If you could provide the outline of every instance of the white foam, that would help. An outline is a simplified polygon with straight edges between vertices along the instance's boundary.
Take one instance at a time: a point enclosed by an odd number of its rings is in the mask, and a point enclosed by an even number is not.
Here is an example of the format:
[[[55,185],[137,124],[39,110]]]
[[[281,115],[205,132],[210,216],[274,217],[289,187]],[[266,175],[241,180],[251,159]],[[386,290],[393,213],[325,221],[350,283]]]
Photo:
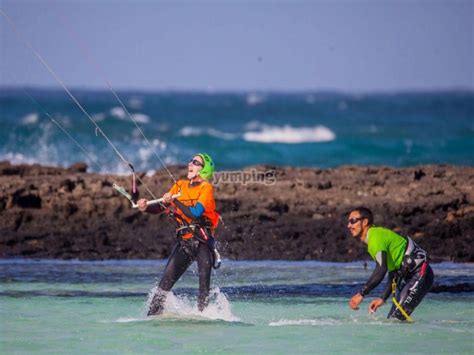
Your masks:
[[[199,311],[196,299],[193,299],[186,296],[177,296],[170,292],[168,293],[164,308],[163,317],[168,318],[183,318],[188,319],[190,318],[199,319],[222,320],[232,322],[237,322],[241,320],[234,315],[233,315],[230,302],[224,294],[220,292],[219,288],[215,288],[210,291],[210,301],[208,306],[203,311]],[[157,289],[155,286],[150,293],[146,305],[146,309],[148,309],[152,298]]]
[[[292,320],[282,319],[278,321],[269,323],[269,326],[315,326],[334,325],[341,324],[341,321],[338,321],[334,319],[330,319],[329,318],[325,319],[304,319]]]
[[[218,138],[225,140],[232,140],[238,138],[237,134],[228,133],[217,130],[213,128],[208,128],[204,127],[204,128],[189,126],[185,126],[179,131],[179,135],[186,137],[195,136],[201,136],[205,135]]]
[[[17,152],[6,152],[0,156],[0,159],[9,161],[15,164],[32,164],[37,163],[45,165],[60,165],[60,149],[54,144],[49,142],[53,128],[53,124],[50,122],[44,122],[39,125],[38,134],[31,138],[29,151],[28,155]]]
[[[22,118],[21,121],[23,124],[28,125],[35,124],[39,121],[39,117],[38,113],[30,113]]]
[[[94,121],[98,122],[103,121],[106,117],[105,113],[95,113],[90,116],[94,119]]]
[[[121,107],[113,107],[109,112],[111,116],[122,120],[126,120],[128,117],[127,112]],[[130,114],[133,119],[134,120],[138,123],[143,123],[145,124],[150,122],[150,118],[148,115],[141,113],[132,113],[134,114]]]
[[[277,321],[269,322],[268,326],[330,326],[337,325],[358,323],[375,325],[392,326],[400,323],[397,321],[385,319],[384,317],[380,318],[373,316],[366,317],[366,316],[361,317],[357,317],[351,316],[351,317],[343,319],[326,318],[314,319],[281,319]]]
[[[262,125],[259,131],[255,131],[245,132],[243,136],[244,140],[248,141],[264,143],[283,143],[290,144],[307,143],[326,142],[334,140],[336,137],[335,133],[325,126],[305,127],[293,127],[289,125],[279,126]]]
[[[142,113],[134,113],[136,114],[131,114],[132,117],[136,122],[145,124],[150,122],[150,117]]]
[[[109,112],[111,116],[121,119],[125,119],[127,116],[126,112],[125,111],[122,107],[113,107]]]
[[[122,317],[124,318],[119,318],[113,322],[121,323],[140,322],[146,321],[150,321],[153,319],[149,317],[138,317],[140,318],[134,317]],[[110,323],[110,321],[102,321],[102,323]]]
[[[71,119],[69,116],[60,114],[61,113],[58,113],[54,115],[54,117],[64,128],[71,127]]]
[[[140,148],[138,151],[138,155],[141,161],[143,162],[147,162],[149,158],[150,158],[153,153],[153,150],[150,148]]]
[[[256,93],[251,93],[247,95],[246,100],[246,101],[249,106],[253,106],[261,103],[265,101],[265,97]]]
[[[24,154],[13,152],[7,152],[4,154],[0,155],[0,160],[7,160],[11,162],[13,164],[27,164],[42,163],[36,159],[30,157],[26,157]]]

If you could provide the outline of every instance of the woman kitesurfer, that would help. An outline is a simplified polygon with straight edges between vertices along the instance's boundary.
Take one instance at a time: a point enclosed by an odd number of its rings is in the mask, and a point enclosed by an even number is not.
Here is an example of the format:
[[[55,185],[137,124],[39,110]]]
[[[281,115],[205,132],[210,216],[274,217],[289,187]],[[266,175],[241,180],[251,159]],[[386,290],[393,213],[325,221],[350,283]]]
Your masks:
[[[198,309],[202,312],[208,304],[209,298],[211,267],[218,268],[219,257],[214,245],[213,235],[219,220],[219,215],[215,210],[215,202],[213,194],[213,187],[209,181],[213,174],[215,169],[213,161],[209,155],[204,153],[198,153],[188,163],[187,179],[177,181],[168,192],[163,195],[163,203],[173,210],[172,215],[177,224],[176,234],[177,242],[170,256],[159,284],[150,304],[148,315],[157,315],[162,313],[167,294],[192,263],[196,259],[198,264],[199,284]],[[140,211],[154,214],[163,212],[163,206],[157,205],[147,206],[147,200],[142,199],[137,202]],[[179,195],[176,199],[172,195]]]

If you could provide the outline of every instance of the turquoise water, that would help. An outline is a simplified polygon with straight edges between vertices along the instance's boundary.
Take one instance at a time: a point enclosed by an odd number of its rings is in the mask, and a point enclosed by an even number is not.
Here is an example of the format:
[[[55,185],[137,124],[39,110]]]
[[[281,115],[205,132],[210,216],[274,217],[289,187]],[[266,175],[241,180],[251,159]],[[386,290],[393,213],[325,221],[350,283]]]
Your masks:
[[[368,299],[357,313],[348,308],[348,299],[368,277],[373,264],[365,271],[362,262],[340,263],[264,261],[260,262],[226,262],[213,276],[213,291],[211,305],[202,314],[197,311],[196,299],[197,275],[194,267],[176,284],[176,295],[169,296],[164,316],[148,317],[144,316],[148,296],[165,265],[165,261],[110,261],[104,262],[1,260],[0,264],[1,278],[0,301],[1,330],[0,335],[2,353],[130,353],[274,353],[278,354],[351,352],[366,353],[473,353],[474,317],[474,293],[430,293],[413,314],[416,323],[408,324],[385,320],[388,304],[374,315],[367,314]],[[437,284],[474,283],[474,264],[434,264]]]
[[[308,92],[290,94],[278,93],[227,93],[129,92],[119,93],[127,108],[153,145],[153,150],[148,146],[117,100],[107,91],[73,91],[74,95],[135,168],[146,171],[162,167],[152,150],[156,151],[167,164],[184,163],[197,151],[207,151],[212,155],[219,170],[234,169],[256,164],[271,164],[281,166],[305,166],[332,167],[347,164],[404,166],[431,163],[474,165],[474,92],[440,92],[356,95],[332,93]],[[47,118],[46,111],[65,127],[101,166],[97,167],[89,163],[91,170],[105,172],[123,172],[127,171],[101,136],[95,136],[95,127],[63,91],[27,90],[37,103],[33,102],[21,89],[11,90],[0,90],[0,160],[67,166],[78,161],[87,160],[80,150]]]

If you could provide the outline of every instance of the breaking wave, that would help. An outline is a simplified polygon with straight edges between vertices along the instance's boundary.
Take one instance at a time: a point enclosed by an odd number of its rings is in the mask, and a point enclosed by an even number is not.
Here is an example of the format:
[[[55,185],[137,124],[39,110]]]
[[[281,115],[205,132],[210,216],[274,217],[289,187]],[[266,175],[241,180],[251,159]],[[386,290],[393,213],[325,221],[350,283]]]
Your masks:
[[[289,125],[280,126],[260,125],[258,130],[245,132],[243,136],[244,140],[253,142],[268,143],[284,143],[288,144],[311,143],[316,143],[333,141],[336,137],[335,133],[328,128],[320,125],[313,127],[293,127]],[[257,126],[255,123],[251,127],[253,128]]]
[[[179,130],[179,135],[185,137],[198,136],[202,136],[207,135],[207,136],[219,138],[225,140],[232,140],[238,138],[237,134],[223,132],[212,128],[203,128],[190,126],[186,126]]]

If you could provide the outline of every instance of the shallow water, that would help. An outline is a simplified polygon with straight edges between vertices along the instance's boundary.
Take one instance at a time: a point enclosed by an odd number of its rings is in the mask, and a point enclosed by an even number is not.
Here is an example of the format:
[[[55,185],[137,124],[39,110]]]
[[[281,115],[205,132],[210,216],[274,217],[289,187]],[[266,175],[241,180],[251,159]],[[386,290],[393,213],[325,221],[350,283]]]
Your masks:
[[[0,285],[1,343],[2,353],[53,353],[189,353],[205,352],[220,353],[293,353],[364,352],[473,353],[474,315],[474,293],[430,293],[413,314],[414,325],[386,320],[387,305],[374,315],[367,314],[368,299],[357,313],[348,308],[348,299],[368,277],[373,264],[365,270],[362,262],[340,263],[267,261],[261,262],[226,262],[213,276],[213,291],[211,304],[203,313],[197,312],[196,297],[197,277],[195,266],[176,285],[175,295],[169,297],[164,316],[145,317],[147,298],[165,265],[165,261],[119,261],[93,262],[33,260],[0,260]],[[474,284],[474,264],[435,264],[436,283],[450,285],[463,282]]]

